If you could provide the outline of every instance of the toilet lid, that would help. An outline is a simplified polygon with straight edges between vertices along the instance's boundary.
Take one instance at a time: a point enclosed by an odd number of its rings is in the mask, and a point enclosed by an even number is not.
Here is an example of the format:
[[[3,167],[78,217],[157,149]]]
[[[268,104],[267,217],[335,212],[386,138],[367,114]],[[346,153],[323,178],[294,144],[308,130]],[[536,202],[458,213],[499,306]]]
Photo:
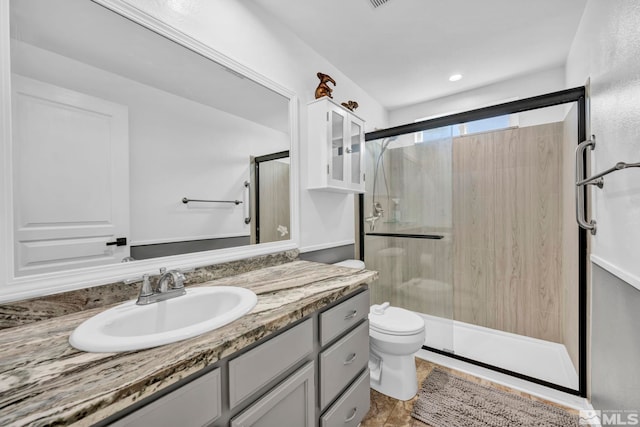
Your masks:
[[[336,263],[333,264],[333,265],[361,270],[365,268],[365,263],[359,260],[349,259],[350,260],[346,260]]]
[[[368,316],[370,324],[370,328],[383,333],[398,335],[409,335],[418,333],[424,329],[424,321],[420,316],[405,309],[394,307],[389,307],[385,309],[383,314],[377,314],[371,311]]]

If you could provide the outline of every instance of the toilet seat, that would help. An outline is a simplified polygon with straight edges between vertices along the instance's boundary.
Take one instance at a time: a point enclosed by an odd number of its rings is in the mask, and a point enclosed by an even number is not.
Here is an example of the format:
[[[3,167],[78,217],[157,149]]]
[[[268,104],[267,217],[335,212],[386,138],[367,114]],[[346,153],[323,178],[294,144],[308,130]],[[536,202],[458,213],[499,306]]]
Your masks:
[[[404,309],[395,307],[386,307],[381,314],[375,312],[375,308],[380,306],[372,306],[368,317],[370,329],[384,334],[405,336],[421,333],[424,329],[424,320],[416,314]]]

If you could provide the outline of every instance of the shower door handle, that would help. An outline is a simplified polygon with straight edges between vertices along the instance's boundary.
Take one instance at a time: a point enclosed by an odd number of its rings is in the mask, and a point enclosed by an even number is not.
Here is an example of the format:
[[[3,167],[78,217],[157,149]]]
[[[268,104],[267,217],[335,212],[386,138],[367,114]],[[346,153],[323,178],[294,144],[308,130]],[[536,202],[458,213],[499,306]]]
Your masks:
[[[586,207],[586,197],[585,197],[587,185],[597,185],[596,182],[581,183],[584,179],[584,168],[585,152],[588,147],[592,151],[595,147],[595,135],[591,139],[581,142],[577,147],[575,151],[575,157],[576,182],[575,186],[576,212],[576,218],[580,227],[591,232],[592,235],[596,235],[597,230],[596,220],[587,221],[585,217]]]

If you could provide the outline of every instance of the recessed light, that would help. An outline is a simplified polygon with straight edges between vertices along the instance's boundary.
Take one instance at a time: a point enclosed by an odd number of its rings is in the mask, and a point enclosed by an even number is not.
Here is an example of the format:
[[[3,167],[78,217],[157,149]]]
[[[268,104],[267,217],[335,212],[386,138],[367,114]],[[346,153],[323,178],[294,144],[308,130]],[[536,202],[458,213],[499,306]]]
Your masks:
[[[462,76],[461,74],[454,74],[449,77],[449,81],[454,82],[459,80],[463,77]]]

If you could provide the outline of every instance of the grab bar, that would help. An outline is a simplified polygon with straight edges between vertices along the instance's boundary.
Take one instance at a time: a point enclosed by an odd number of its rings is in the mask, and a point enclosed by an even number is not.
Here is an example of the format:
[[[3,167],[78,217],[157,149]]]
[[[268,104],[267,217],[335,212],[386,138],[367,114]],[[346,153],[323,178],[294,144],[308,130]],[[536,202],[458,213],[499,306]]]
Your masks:
[[[578,225],[582,228],[590,231],[592,235],[595,235],[597,231],[597,225],[595,220],[591,220],[587,222],[584,216],[586,209],[584,197],[584,190],[579,183],[584,179],[584,154],[587,148],[593,150],[595,147],[595,136],[592,135],[592,139],[581,142],[576,148],[575,153],[576,185],[575,189],[576,209],[576,217]],[[602,182],[592,181],[589,184],[602,186]]]
[[[246,201],[247,199],[247,205],[246,203],[247,208],[247,212],[244,219],[245,224],[249,224],[251,221],[251,199],[250,182],[245,180],[244,185],[247,195]]]
[[[190,202],[196,202],[217,203],[233,203],[236,205],[243,203],[242,201],[238,200],[214,200],[194,199],[190,199],[186,197],[182,198],[182,203],[186,204]]]

